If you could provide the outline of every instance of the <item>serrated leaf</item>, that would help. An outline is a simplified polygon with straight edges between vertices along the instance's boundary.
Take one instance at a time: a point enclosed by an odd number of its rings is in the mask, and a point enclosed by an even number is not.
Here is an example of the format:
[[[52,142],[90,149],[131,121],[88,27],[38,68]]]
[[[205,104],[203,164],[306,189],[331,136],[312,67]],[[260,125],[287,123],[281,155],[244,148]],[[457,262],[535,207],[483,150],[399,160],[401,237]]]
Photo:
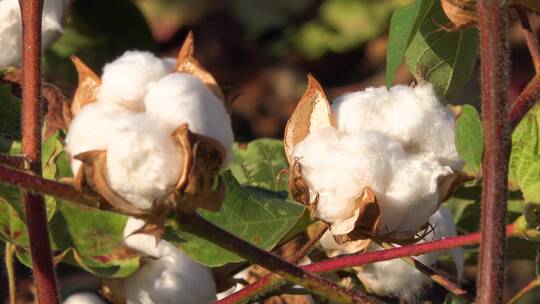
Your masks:
[[[522,191],[525,201],[540,202],[540,136],[539,132],[540,118],[540,105],[535,105],[523,119],[516,128],[512,136],[512,148],[509,167],[509,180],[510,184],[517,187]]]
[[[279,140],[264,138],[266,139],[258,139],[251,142],[245,146],[234,145],[234,159],[228,167],[241,185],[247,185],[261,188],[273,191],[287,191],[287,174],[283,173],[289,168],[285,154],[283,142]]]
[[[461,113],[456,121],[456,143],[457,149],[462,159],[465,161],[464,172],[471,176],[480,177],[482,173],[483,138],[481,122],[479,115],[475,108],[470,105],[463,105],[461,109]]]
[[[440,24],[448,24],[449,21],[442,10],[440,2],[436,1],[428,15],[431,17],[425,19],[416,35],[410,44],[406,54],[407,63],[411,71],[417,80],[426,80],[433,84],[435,90],[440,98],[448,98],[460,92],[467,83],[470,78],[476,64],[478,53],[478,30],[475,28],[471,28],[458,32],[450,32],[443,29]]]
[[[225,171],[222,176],[226,189],[226,197],[220,212],[215,213],[204,210],[198,210],[199,214],[211,222],[245,240],[266,250],[271,250],[298,222],[302,217],[305,210],[304,206],[286,199],[286,195],[258,188],[241,186],[236,180],[230,171]],[[180,247],[183,251],[193,259],[205,265],[212,267],[221,266],[228,263],[242,261],[242,258],[192,234],[179,230],[175,224],[171,223],[168,227],[164,238]]]
[[[434,2],[434,0],[415,0],[414,2],[406,6],[397,8],[392,15],[389,33],[386,70],[386,80],[387,86],[392,86],[394,75],[400,65],[408,47],[418,30],[421,24],[426,17]]]

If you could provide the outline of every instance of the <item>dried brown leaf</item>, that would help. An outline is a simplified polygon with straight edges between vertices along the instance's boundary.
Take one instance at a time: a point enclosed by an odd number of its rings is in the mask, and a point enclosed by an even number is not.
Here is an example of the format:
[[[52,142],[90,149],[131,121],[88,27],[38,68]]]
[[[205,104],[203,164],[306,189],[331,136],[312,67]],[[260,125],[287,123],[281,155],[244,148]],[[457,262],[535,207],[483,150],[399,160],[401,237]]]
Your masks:
[[[97,101],[98,88],[101,84],[100,78],[86,65],[76,56],[72,55],[70,58],[75,66],[78,73],[78,86],[75,92],[71,105],[71,112],[73,116],[76,116],[79,111],[86,105]]]
[[[311,203],[310,199],[309,188],[308,184],[307,184],[302,175],[302,169],[300,163],[296,160],[292,165],[290,171],[289,177],[288,184],[289,191],[294,199],[307,205]]]
[[[289,119],[286,126],[284,138],[285,151],[290,167],[294,164],[293,154],[294,146],[310,134],[310,132],[328,127],[335,127],[334,119],[331,111],[330,104],[321,86],[313,76],[308,75],[308,85],[306,91],[301,99],[292,115]]]
[[[53,85],[48,83],[44,83],[42,89],[42,94],[44,98],[47,103],[47,111],[45,117],[46,135],[47,137],[55,133],[60,129],[66,129],[71,119],[69,108],[69,103],[67,99],[59,88]]]
[[[168,200],[174,203],[178,211],[185,213],[192,213],[198,208],[203,208],[212,211],[219,211],[224,198],[225,191],[222,183],[218,176],[219,171],[225,158],[226,152],[222,145],[217,141],[211,138],[190,132],[187,124],[183,124],[172,134],[182,147],[184,154],[184,171],[174,191]]]
[[[459,171],[452,174],[444,176],[439,177],[438,181],[439,199],[439,203],[443,203],[445,201],[450,198],[460,185],[468,181],[474,180],[476,178],[463,172]]]
[[[220,87],[215,79],[198,61],[194,56],[194,37],[192,32],[190,31],[187,36],[184,42],[177,58],[177,62],[176,69],[178,72],[191,74],[199,78],[213,93],[217,97],[225,103],[226,100],[222,91]]]
[[[444,26],[446,30],[453,31],[459,31],[469,27],[475,25],[478,19],[476,5],[477,7],[477,0],[441,0],[441,5],[443,10],[450,21],[450,24]]]
[[[101,294],[110,302],[114,304],[125,304],[126,302],[124,286],[124,279],[103,279],[101,287]]]

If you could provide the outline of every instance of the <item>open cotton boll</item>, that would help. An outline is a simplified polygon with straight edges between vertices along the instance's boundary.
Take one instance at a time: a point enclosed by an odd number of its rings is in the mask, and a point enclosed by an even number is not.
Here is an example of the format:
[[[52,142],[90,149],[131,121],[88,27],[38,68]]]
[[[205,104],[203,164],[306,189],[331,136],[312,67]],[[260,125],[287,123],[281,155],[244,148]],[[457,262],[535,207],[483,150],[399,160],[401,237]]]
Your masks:
[[[130,217],[124,229],[124,241],[126,245],[148,256],[155,258],[144,265],[134,274],[125,279],[124,286],[127,304],[157,304],[180,303],[192,304],[213,303],[216,298],[216,287],[212,272],[209,268],[192,260],[167,241],[162,240],[156,245],[155,237],[140,233],[132,234],[145,225],[143,220]]]
[[[426,276],[400,259],[393,259],[393,260],[378,262],[357,268],[358,272],[358,276],[368,287],[372,291],[380,295],[400,297],[407,301],[407,303],[417,303],[423,294],[426,287],[431,284],[431,280]],[[452,218],[447,209],[441,207],[429,220],[434,227],[434,231],[430,233],[419,243],[441,239],[448,236],[452,236],[456,235],[455,225]],[[440,253],[434,252],[415,257],[417,260],[430,267],[434,265]],[[458,277],[460,277],[463,269],[463,255],[460,248],[459,250],[453,250],[452,254],[458,273]],[[373,251],[382,250],[382,247],[375,244],[370,244],[368,251]]]
[[[105,304],[105,303],[101,298],[94,294],[89,292],[82,292],[71,295],[62,302],[64,304]]]
[[[18,0],[0,0],[0,68],[11,66],[20,66],[22,58],[22,27],[20,11]],[[62,19],[65,2],[64,0],[45,0],[43,9],[42,30],[42,46],[43,50],[49,47],[59,35],[62,30]]]
[[[393,175],[384,197],[381,197],[379,206],[381,210],[380,224],[378,230],[381,233],[397,231],[406,232],[416,232],[426,223],[431,216],[438,208],[440,203],[439,198],[438,184],[439,178],[454,173],[449,167],[443,166],[433,159],[425,158],[427,159],[412,157],[395,162],[393,170]]]
[[[230,118],[222,101],[217,98],[205,85],[200,79],[192,75],[183,73],[173,73],[149,85],[148,93],[144,100],[147,113],[164,123],[168,127],[171,132],[182,124],[187,123],[189,128],[192,132],[207,136],[219,141],[226,150],[227,154],[225,164],[232,159],[232,146],[234,139]]]
[[[439,103],[431,84],[421,83],[414,87],[398,85],[389,89],[385,87],[371,88],[359,92],[349,93],[337,98],[331,108],[335,112],[338,129],[354,134],[362,130],[376,130],[392,136],[399,140],[408,154],[434,154],[443,164],[452,166],[455,170],[459,170],[463,165],[455,146],[454,122],[456,117],[450,110]]]
[[[143,100],[146,93],[148,84],[165,76],[170,70],[164,62],[149,52],[137,51],[128,51],[112,62],[105,65],[102,76],[102,83],[99,89],[99,99],[101,102],[118,104],[132,111],[144,111],[144,104]]]
[[[84,106],[81,110],[75,117],[70,124],[66,139],[66,144],[65,148],[71,157],[83,152],[94,150],[105,150],[117,124],[122,121],[129,120],[132,114],[119,107],[97,102]],[[71,167],[74,175],[76,175],[81,165],[81,161],[71,158]]]
[[[152,207],[155,200],[163,197],[171,191],[178,181],[183,169],[183,152],[180,146],[176,144],[170,132],[159,123],[141,114],[133,114],[129,119],[118,121],[115,129],[111,131],[111,136],[114,140],[109,141],[107,148],[107,176],[108,183],[113,190],[137,207],[143,209],[148,209]]]
[[[316,212],[316,216],[323,220],[331,223],[352,217],[356,208],[355,200],[361,193],[365,186],[369,186],[376,196],[381,196],[385,191],[391,177],[393,163],[405,157],[403,150],[398,142],[391,137],[376,131],[360,131],[355,134],[350,134],[331,128],[326,128],[311,133],[294,147],[293,156],[301,165],[303,175],[309,186],[312,200],[319,194]]]

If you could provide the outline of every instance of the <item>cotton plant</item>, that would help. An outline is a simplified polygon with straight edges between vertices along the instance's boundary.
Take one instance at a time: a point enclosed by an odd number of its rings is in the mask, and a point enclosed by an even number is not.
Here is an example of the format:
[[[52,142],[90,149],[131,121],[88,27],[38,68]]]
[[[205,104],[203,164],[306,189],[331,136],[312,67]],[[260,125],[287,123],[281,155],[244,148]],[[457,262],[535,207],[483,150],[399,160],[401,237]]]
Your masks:
[[[390,88],[380,87],[346,94],[337,98],[330,104],[316,80],[310,76],[308,80],[308,88],[288,122],[285,133],[285,150],[291,170],[289,186],[292,196],[309,206],[314,217],[330,224],[332,237],[339,243],[354,241],[354,246],[365,247],[369,238],[376,238],[395,243],[408,243],[417,241],[427,229],[429,219],[466,177],[461,171],[463,163],[456,149],[454,128],[455,114],[448,108],[440,104],[431,85],[423,82],[413,86],[398,85]]]
[[[193,37],[190,32],[177,59],[161,59],[146,51],[128,51],[104,67],[100,78],[77,58],[72,58],[79,73],[79,84],[70,107],[63,112],[68,125],[65,149],[69,156],[74,177],[71,181],[76,188],[96,191],[115,209],[130,217],[124,230],[124,244],[143,258],[142,266],[132,275],[124,279],[120,290],[111,290],[109,297],[125,299],[128,304],[180,303],[210,303],[215,300],[216,290],[214,279],[210,269],[194,261],[170,243],[161,239],[166,216],[170,212],[192,213],[199,207],[217,211],[222,203],[224,191],[217,174],[232,158],[233,135],[230,120],[221,91],[215,80],[193,57]]]
[[[0,40],[2,43],[2,50],[0,53],[0,69],[12,66],[20,67],[22,60],[22,28],[20,8],[18,0],[0,0]],[[42,49],[45,50],[59,37],[63,29],[63,21],[67,5],[67,0],[45,0],[43,4],[42,29]]]
[[[183,46],[177,60],[161,59],[148,52],[138,51],[128,51],[104,67],[100,78],[77,58],[73,60],[79,72],[79,85],[65,119],[70,121],[66,141],[66,150],[71,157],[71,166],[75,176],[74,182],[77,187],[87,186],[101,194],[112,206],[126,214],[141,217],[147,216],[154,217],[165,214],[167,210],[174,209],[189,213],[200,207],[218,211],[223,195],[223,187],[214,185],[217,172],[232,159],[233,132],[221,91],[214,78],[193,58],[193,38],[190,33]]]

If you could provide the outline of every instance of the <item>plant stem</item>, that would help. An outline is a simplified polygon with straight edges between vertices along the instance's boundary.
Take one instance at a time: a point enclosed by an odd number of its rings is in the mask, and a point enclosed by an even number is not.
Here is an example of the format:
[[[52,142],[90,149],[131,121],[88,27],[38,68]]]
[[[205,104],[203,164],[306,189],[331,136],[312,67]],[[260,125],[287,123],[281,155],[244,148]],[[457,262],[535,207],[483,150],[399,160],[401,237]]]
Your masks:
[[[183,230],[187,231],[212,242],[217,245],[225,249],[235,253],[253,263],[259,265],[293,283],[300,285],[309,290],[319,295],[334,301],[345,303],[379,303],[378,300],[365,294],[346,289],[336,284],[311,273],[293,264],[287,262],[275,255],[265,251],[249,243],[218,227],[202,218],[197,213],[187,215],[183,214],[177,214],[177,220]]]
[[[99,206],[100,199],[96,194],[78,191],[73,187],[69,185],[45,179],[41,177],[21,171],[10,168],[0,164],[0,181],[27,190],[53,196],[59,198],[95,207]]]
[[[20,169],[24,169],[26,161],[27,161],[25,157],[23,156],[17,156],[0,153],[0,164],[2,164],[15,168]]]
[[[528,84],[526,88],[522,91],[515,102],[512,106],[508,114],[508,118],[511,130],[515,129],[515,128],[519,123],[522,119],[534,105],[540,95],[540,74],[537,74]]]
[[[261,296],[267,292],[270,288],[272,289],[276,288],[280,284],[268,284],[267,282],[266,286],[260,285],[261,288],[253,288],[247,292],[243,292],[247,287],[240,290],[216,302],[215,304],[222,304],[245,303],[252,298],[257,296]],[[328,225],[324,223],[324,227],[298,251],[287,261],[297,264],[299,262],[312,250],[315,245],[320,239],[328,229]],[[272,273],[269,273],[258,280],[257,282],[263,281],[268,282],[272,282],[276,283],[280,282],[280,278],[276,275]],[[255,284],[251,284],[250,286]]]
[[[461,289],[460,287],[440,273],[416,259],[412,257],[402,257],[401,259],[408,264],[415,268],[422,273],[444,288],[451,292],[455,295],[471,303],[474,302],[474,297],[465,290]],[[386,249],[396,248],[390,244],[386,243],[381,243],[380,246]]]
[[[9,299],[9,304],[17,304],[16,283],[16,275],[14,267],[14,257],[16,246],[12,243],[6,243],[5,248],[5,261],[6,269],[8,277]]]
[[[502,302],[503,277],[504,273],[505,239],[504,227],[506,219],[508,164],[511,144],[510,139],[510,130],[507,118],[507,107],[506,98],[508,83],[509,57],[507,35],[507,26],[508,12],[501,7],[502,0],[478,0],[478,11],[480,32],[482,100],[482,125],[484,132],[484,139],[483,176],[481,227],[480,259],[477,283],[477,294],[476,303],[481,304],[496,304]]]
[[[41,85],[41,71],[40,67],[41,45],[42,1],[38,0],[20,0],[23,34],[23,48],[22,52],[23,64],[22,145],[22,151],[29,161],[30,170],[37,175],[41,175],[41,111],[40,107]],[[37,302],[41,304],[51,304],[58,303],[58,298],[56,281],[48,232],[46,210],[43,196],[25,191],[22,196],[26,215],[26,224],[28,229],[29,243],[32,260],[32,268],[37,296]]]
[[[517,12],[522,26],[525,39],[532,58],[536,73],[536,74],[540,74],[540,50],[536,34],[532,28],[528,17],[527,13],[524,8],[520,7],[516,7]]]
[[[440,240],[410,245],[384,250],[372,252],[368,252],[354,255],[341,257],[304,266],[302,268],[315,273],[336,271],[336,270],[358,266],[371,263],[409,256],[415,256],[431,252],[444,250],[469,245],[478,244],[480,241],[480,232],[472,233],[471,234],[447,238]],[[236,301],[240,303],[244,302],[263,291],[274,287],[284,283],[283,279],[277,279],[274,277],[264,277],[256,282],[247,286],[234,294]],[[509,237],[516,236],[521,234],[512,223],[506,226],[506,235]],[[232,301],[224,303],[237,303]]]
[[[540,280],[536,278],[530,282],[505,304],[514,304],[526,294],[533,289],[540,286]]]

